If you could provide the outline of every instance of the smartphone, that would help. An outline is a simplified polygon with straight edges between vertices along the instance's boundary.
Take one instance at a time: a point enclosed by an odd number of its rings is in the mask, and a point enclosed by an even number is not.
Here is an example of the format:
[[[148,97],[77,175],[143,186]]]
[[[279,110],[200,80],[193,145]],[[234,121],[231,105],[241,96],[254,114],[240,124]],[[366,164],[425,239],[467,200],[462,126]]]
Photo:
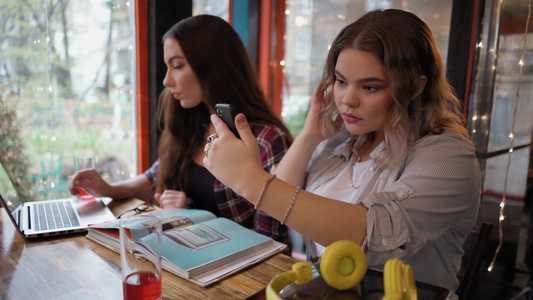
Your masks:
[[[215,107],[215,111],[218,116],[224,121],[237,138],[241,138],[236,128],[235,123],[235,117],[237,113],[233,105],[221,103],[222,104],[216,104]]]

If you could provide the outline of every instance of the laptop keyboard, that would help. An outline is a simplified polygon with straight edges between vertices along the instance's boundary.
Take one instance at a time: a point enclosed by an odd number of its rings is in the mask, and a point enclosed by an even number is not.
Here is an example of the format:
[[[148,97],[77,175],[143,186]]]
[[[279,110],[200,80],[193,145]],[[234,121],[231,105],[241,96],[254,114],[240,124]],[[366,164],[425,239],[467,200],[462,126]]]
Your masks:
[[[44,202],[42,203],[35,204],[34,210],[35,214],[34,223],[34,227],[38,230],[42,230],[59,229],[72,227],[80,225],[73,208],[71,202]]]

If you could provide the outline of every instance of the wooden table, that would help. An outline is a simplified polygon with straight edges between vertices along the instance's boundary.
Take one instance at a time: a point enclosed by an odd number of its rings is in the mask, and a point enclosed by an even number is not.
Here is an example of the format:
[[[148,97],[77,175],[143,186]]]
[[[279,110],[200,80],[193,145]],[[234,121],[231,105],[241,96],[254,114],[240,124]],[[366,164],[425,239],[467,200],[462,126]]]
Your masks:
[[[8,218],[7,212],[2,207],[0,218],[0,299],[122,299],[122,285],[120,263],[120,255],[86,238],[85,233],[36,239],[26,239],[21,236]],[[266,260],[209,287],[204,288],[163,270],[162,283],[163,299],[245,299],[264,288],[275,275],[290,270],[292,265],[296,260],[283,254],[278,254]],[[139,204],[136,199],[129,201],[113,201],[108,205],[116,215]]]

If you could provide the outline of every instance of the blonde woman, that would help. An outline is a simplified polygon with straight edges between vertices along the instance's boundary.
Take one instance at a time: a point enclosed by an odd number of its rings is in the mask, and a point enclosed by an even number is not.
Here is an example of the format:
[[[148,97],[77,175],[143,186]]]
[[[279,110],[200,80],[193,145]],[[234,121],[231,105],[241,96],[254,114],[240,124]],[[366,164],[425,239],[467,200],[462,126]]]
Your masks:
[[[480,186],[480,168],[468,133],[463,125],[460,105],[444,75],[444,66],[428,25],[412,13],[392,9],[370,12],[346,27],[338,34],[329,51],[322,80],[315,90],[304,128],[276,169],[276,178],[262,170],[255,140],[249,130],[245,114],[236,115],[236,123],[242,140],[236,139],[217,116],[210,117],[218,135],[206,148],[208,152],[203,164],[222,182],[263,210],[306,237],[309,259],[321,255],[324,247],[339,239],[349,239],[361,245],[367,255],[369,267],[382,268],[389,258],[399,258],[412,266],[417,280],[444,287],[454,292],[458,285],[457,277],[463,252],[461,246],[476,220]],[[239,169],[230,168],[238,163]]]

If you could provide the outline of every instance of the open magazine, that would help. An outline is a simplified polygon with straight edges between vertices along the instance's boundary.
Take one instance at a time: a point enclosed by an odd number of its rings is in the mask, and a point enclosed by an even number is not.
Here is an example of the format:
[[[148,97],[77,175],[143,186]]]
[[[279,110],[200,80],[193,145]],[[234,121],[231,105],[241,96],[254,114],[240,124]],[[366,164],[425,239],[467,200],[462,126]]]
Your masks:
[[[204,287],[216,282],[285,249],[286,245],[275,241],[271,238],[255,232],[225,218],[218,218],[209,211],[194,209],[181,209],[169,208],[148,213],[162,218],[162,265],[164,269]],[[91,225],[89,227],[87,238],[100,244],[120,254],[119,219],[113,221]],[[143,240],[143,255],[151,255],[150,240]]]

